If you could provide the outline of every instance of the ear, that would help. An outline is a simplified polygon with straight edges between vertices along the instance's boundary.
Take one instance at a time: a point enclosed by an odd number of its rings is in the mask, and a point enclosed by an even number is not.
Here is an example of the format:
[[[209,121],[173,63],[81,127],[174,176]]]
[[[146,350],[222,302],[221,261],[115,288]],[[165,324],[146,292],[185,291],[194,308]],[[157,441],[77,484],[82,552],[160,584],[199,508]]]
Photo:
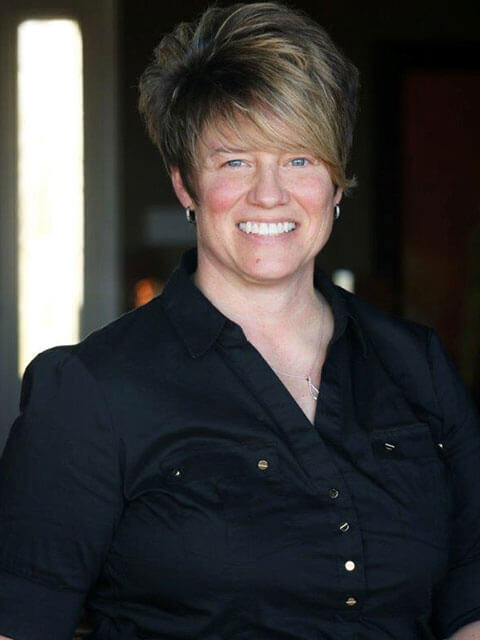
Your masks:
[[[192,199],[188,193],[181,177],[179,169],[175,167],[170,170],[170,176],[172,183],[172,185],[178,199],[184,208],[194,208],[194,204]]]
[[[334,200],[334,205],[335,205],[339,204],[343,196],[343,189],[337,185],[335,185]]]

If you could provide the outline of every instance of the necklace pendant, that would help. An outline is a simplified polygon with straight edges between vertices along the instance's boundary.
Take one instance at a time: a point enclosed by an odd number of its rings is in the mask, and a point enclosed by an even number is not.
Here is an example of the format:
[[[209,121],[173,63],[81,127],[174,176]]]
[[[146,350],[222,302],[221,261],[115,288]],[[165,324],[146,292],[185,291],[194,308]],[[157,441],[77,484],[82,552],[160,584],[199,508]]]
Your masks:
[[[312,382],[310,376],[308,376],[307,379],[309,391],[314,400],[318,400],[319,390]]]

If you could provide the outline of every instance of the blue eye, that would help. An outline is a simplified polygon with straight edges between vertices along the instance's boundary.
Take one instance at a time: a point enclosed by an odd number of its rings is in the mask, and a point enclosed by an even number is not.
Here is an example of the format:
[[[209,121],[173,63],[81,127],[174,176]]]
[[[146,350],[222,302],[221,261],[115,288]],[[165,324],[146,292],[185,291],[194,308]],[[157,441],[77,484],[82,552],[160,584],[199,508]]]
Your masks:
[[[308,159],[303,157],[298,157],[300,158],[295,158],[291,160],[291,163],[293,166],[302,167],[306,166]]]
[[[233,160],[227,161],[226,165],[232,167],[236,168],[237,167],[241,167],[243,162],[244,162],[243,160],[235,159]]]

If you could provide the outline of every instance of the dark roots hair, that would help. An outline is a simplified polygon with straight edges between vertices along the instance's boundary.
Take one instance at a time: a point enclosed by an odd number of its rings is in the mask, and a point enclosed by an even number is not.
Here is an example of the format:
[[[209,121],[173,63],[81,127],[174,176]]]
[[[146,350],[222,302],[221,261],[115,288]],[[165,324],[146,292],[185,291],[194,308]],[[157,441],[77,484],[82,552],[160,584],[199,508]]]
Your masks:
[[[346,178],[346,169],[352,142],[358,86],[358,72],[355,66],[340,52],[324,29],[301,12],[276,2],[260,2],[248,4],[240,3],[225,8],[209,7],[195,23],[182,23],[163,38],[155,49],[153,62],[147,67],[140,79],[139,109],[145,120],[150,137],[159,149],[168,171],[176,166],[191,197],[196,200],[195,174],[198,143],[206,127],[215,127],[220,133],[226,126],[238,133],[240,120],[246,118],[254,125],[256,143],[260,139],[278,148],[312,151],[327,164],[333,182],[344,189],[352,187],[356,180]],[[279,138],[277,120],[287,123],[294,136],[290,139]]]

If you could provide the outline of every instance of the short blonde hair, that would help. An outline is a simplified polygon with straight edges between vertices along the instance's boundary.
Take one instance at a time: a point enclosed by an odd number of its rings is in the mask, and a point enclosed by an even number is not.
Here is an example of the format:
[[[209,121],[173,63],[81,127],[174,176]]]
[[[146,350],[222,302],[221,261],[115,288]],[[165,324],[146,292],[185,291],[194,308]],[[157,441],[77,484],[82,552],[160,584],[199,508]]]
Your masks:
[[[253,124],[261,139],[278,148],[312,151],[327,164],[333,182],[345,190],[354,185],[355,179],[347,179],[346,169],[352,142],[358,84],[358,72],[355,66],[340,52],[324,29],[301,12],[276,2],[238,3],[224,8],[210,7],[194,23],[181,23],[170,33],[164,36],[154,51],[154,59],[141,76],[139,110],[144,117],[150,137],[159,149],[168,170],[178,168],[186,188],[192,198],[197,201],[195,177],[198,144],[207,126],[225,130],[225,125],[239,134],[239,122],[245,117]],[[279,138],[277,120],[287,123],[296,139]]]

